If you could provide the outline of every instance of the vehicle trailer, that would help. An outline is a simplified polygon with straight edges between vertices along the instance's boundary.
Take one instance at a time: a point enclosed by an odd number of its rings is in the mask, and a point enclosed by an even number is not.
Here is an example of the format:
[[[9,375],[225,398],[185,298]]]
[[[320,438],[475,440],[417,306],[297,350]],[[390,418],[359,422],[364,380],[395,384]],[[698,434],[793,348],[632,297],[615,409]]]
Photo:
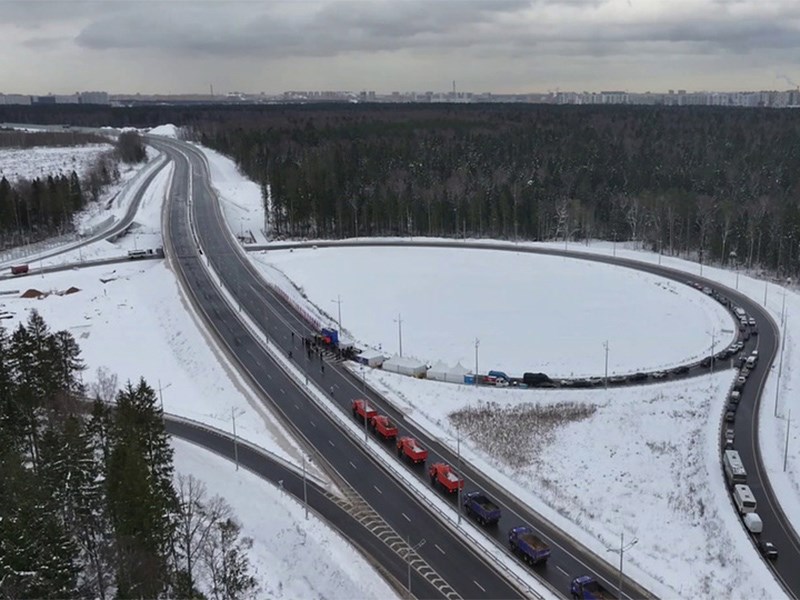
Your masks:
[[[535,534],[531,528],[526,526],[518,526],[510,530],[508,537],[511,550],[522,558],[526,562],[532,565],[547,561],[551,553],[549,546]]]
[[[355,418],[363,422],[366,420],[368,421],[377,415],[377,411],[374,409],[368,406],[366,400],[360,399],[356,399],[352,401],[352,411],[354,418]]]
[[[385,415],[375,415],[370,420],[370,424],[373,430],[374,431],[379,434],[385,439],[395,439],[398,434],[398,427]]]
[[[409,460],[416,464],[425,462],[428,456],[427,450],[421,447],[414,438],[405,436],[397,439],[397,448],[398,456],[401,457],[405,456]]]
[[[496,525],[500,519],[502,514],[501,509],[489,498],[484,493],[477,491],[466,493],[463,504],[468,515],[473,516],[482,525]]]
[[[11,274],[16,275],[27,274],[29,271],[29,265],[25,264],[21,265],[17,265],[11,266]]]
[[[573,579],[570,588],[571,594],[574,599],[587,600],[616,600],[616,596],[603,587],[600,583],[590,576],[586,575]]]
[[[434,487],[437,483],[443,487],[448,493],[455,493],[464,488],[464,480],[454,471],[449,464],[441,463],[434,463],[429,469],[429,475],[431,483]]]

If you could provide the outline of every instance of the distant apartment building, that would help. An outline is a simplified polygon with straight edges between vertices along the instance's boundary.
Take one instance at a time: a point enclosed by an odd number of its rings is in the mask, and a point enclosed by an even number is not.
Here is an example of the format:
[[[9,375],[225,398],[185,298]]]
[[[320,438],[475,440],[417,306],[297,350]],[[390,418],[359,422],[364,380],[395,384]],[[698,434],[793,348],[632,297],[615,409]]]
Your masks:
[[[79,103],[82,104],[109,105],[110,101],[108,92],[98,91],[87,91],[78,93]]]
[[[32,103],[32,99],[30,95],[16,94],[0,94],[0,105],[29,105]]]

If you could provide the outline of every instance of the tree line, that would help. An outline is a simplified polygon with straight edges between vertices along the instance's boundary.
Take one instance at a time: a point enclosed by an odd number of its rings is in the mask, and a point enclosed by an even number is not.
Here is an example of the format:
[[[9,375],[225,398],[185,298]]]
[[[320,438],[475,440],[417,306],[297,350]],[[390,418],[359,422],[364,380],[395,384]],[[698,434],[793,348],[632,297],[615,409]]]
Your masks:
[[[100,154],[82,179],[76,171],[50,174],[45,177],[9,181],[4,175],[0,180],[0,247],[13,247],[74,231],[74,216],[92,202],[97,202],[104,188],[120,179],[119,162],[138,163],[146,160],[145,148],[140,136],[133,132],[123,132],[116,141],[114,149]],[[0,148],[30,148],[38,146],[70,146],[91,143],[108,144],[108,140],[94,135],[71,132],[25,132],[24,131],[0,131]]]
[[[800,112],[755,108],[629,106],[473,105],[337,105],[238,105],[103,107],[94,106],[0,107],[0,118],[11,121],[142,128],[170,122],[187,128],[195,139],[234,158],[244,173],[261,185],[272,234],[290,237],[339,237],[372,235],[474,237],[538,240],[600,239],[637,242],[650,249],[697,260],[740,265],[796,278],[800,269],[800,149]]]
[[[36,311],[10,334],[0,327],[0,598],[141,598],[174,597],[228,599],[247,597],[257,589],[246,558],[250,540],[240,536],[240,527],[227,504],[219,497],[209,498],[202,483],[191,477],[175,477],[172,452],[154,390],[143,380],[116,390],[116,378],[101,372],[90,403],[81,373],[85,370],[77,343],[68,331],[52,332]]]

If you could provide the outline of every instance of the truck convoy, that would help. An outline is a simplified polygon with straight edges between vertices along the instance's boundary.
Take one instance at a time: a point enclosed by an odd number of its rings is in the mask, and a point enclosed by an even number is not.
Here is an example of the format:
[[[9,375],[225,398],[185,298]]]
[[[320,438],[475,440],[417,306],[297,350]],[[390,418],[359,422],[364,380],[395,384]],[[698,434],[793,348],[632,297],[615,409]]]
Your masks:
[[[406,436],[404,436],[397,439],[397,452],[399,457],[405,457],[413,463],[415,464],[424,463],[428,457],[428,453],[426,449],[422,448],[414,438]]]
[[[449,493],[455,493],[464,488],[464,480],[448,464],[439,462],[430,466],[429,471],[430,480],[432,485],[436,486],[437,483],[443,487]]]
[[[521,557],[523,561],[529,564],[534,565],[547,561],[551,553],[550,549],[546,543],[538,537],[530,527],[524,526],[519,526],[511,529],[508,534],[509,544],[512,552]]]
[[[352,411],[354,418],[362,422],[371,420],[373,417],[377,416],[377,411],[367,405],[366,400],[360,399],[356,399],[352,401]]]
[[[395,439],[398,434],[398,427],[385,415],[377,415],[370,418],[370,425],[375,432],[379,434],[385,439]]]
[[[501,517],[501,509],[495,504],[484,493],[477,491],[466,493],[463,504],[467,514],[474,517],[480,525],[496,525]]]
[[[607,590],[598,582],[593,578],[587,575],[573,579],[570,588],[571,594],[574,599],[587,600],[615,600],[616,597]]]

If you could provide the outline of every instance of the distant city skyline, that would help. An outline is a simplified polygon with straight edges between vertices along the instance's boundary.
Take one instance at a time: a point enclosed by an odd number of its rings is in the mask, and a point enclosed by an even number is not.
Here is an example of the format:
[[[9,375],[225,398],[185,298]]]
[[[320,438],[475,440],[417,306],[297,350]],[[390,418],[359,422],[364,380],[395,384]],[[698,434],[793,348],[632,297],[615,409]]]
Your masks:
[[[795,0],[304,0],[197,0],[107,1],[5,0],[0,28],[5,50],[0,55],[0,81],[7,92],[31,94],[70,94],[82,89],[100,89],[113,93],[203,94],[210,90],[276,94],[292,89],[445,91],[455,79],[460,89],[496,93],[542,93],[559,90],[626,90],[631,91],[796,89],[800,74],[800,3]]]

